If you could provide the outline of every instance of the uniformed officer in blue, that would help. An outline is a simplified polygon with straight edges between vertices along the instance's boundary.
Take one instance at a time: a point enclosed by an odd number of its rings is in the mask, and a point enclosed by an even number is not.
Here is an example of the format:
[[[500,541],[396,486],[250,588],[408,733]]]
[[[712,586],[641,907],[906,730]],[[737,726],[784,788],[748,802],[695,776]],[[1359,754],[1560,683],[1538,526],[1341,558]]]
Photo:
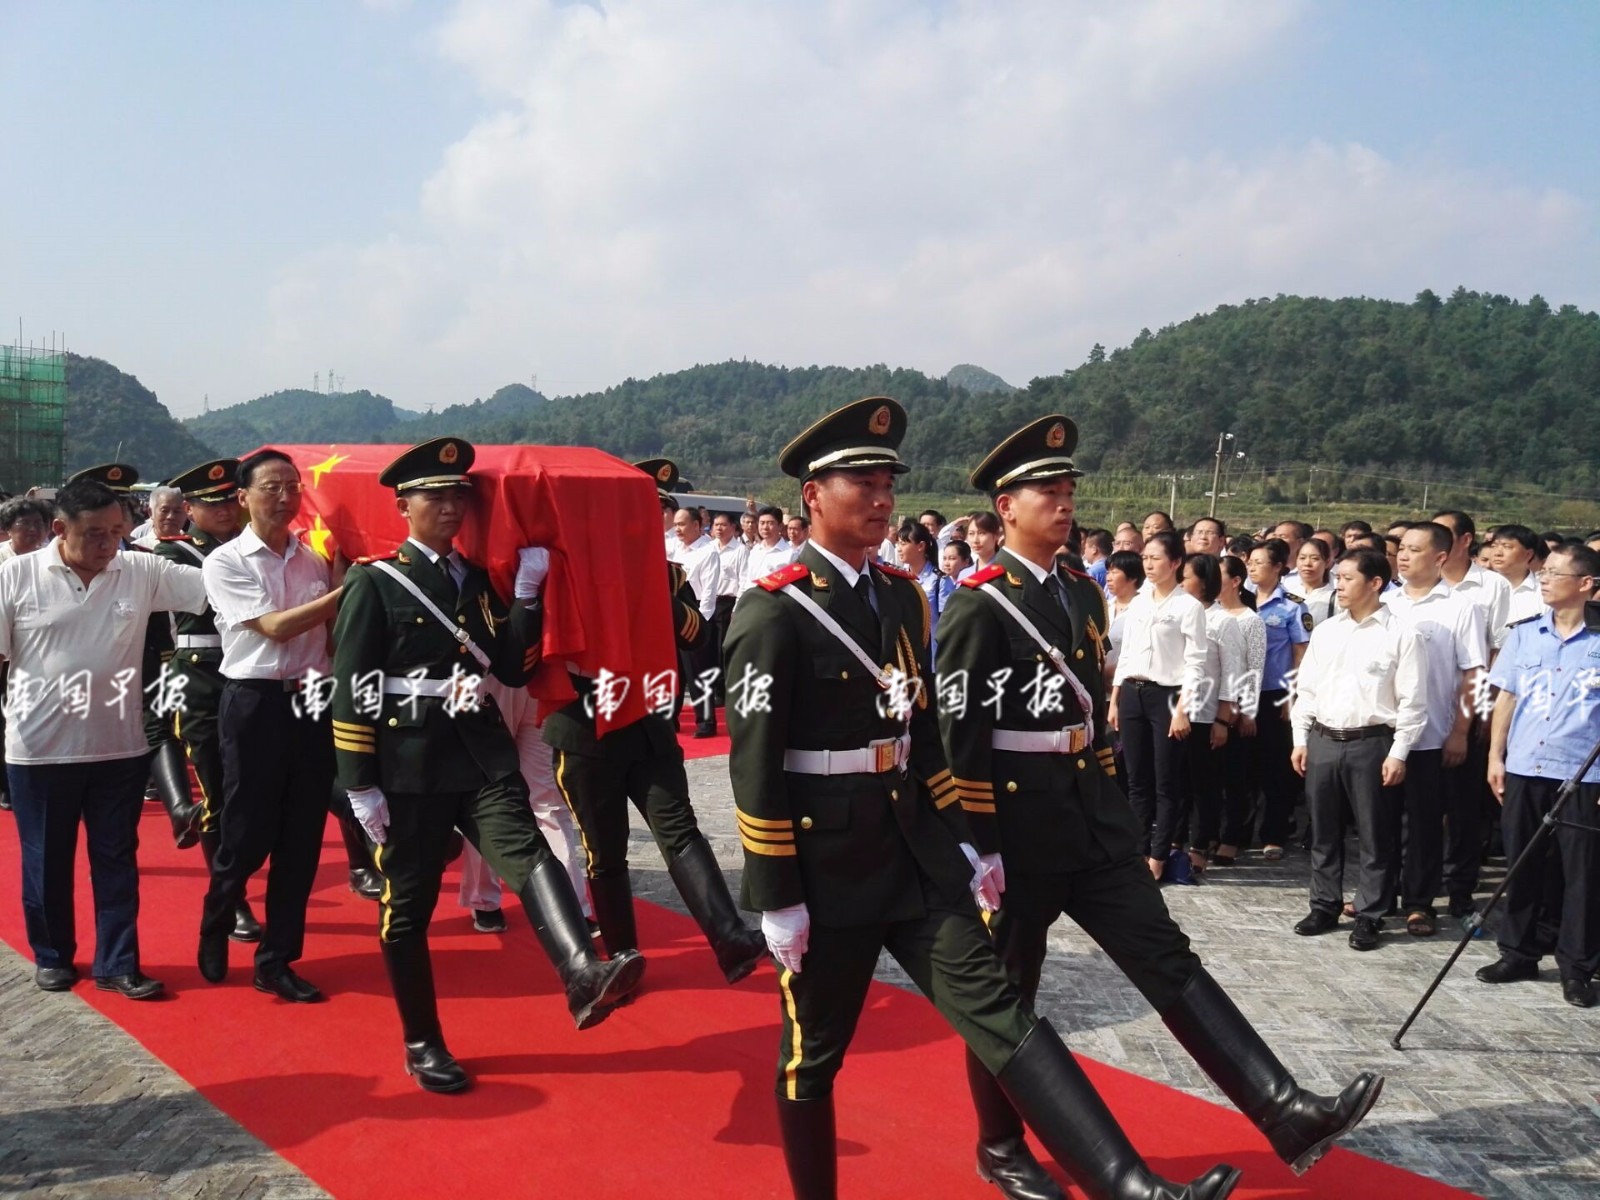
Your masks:
[[[473,678],[487,670],[509,687],[523,686],[539,660],[543,613],[539,596],[548,568],[549,552],[533,546],[520,550],[514,601],[508,611],[482,567],[466,561],[453,544],[472,504],[474,447],[461,438],[439,438],[405,451],[380,474],[380,484],[393,488],[410,536],[395,552],[349,569],[334,630],[334,741],[340,782],[356,815],[378,846],[374,859],[384,882],[380,904],[380,944],[403,1029],[406,1069],[426,1091],[456,1092],[470,1085],[468,1075],[446,1048],[438,1016],[427,933],[454,829],[472,843],[520,901],[566,989],[569,1009],[580,1029],[596,1024],[638,984],[645,963],[635,951],[624,951],[603,963],[595,953],[572,883],[538,828],[513,739],[492,698],[477,695]]]
[[[1363,1073],[1337,1098],[1320,1097],[1303,1091],[1209,973],[1170,914],[1143,858],[1143,840],[1128,801],[1114,782],[1102,659],[1107,624],[1104,594],[1089,576],[1058,567],[1056,553],[1070,534],[1075,513],[1077,428],[1064,414],[1033,420],[999,444],[971,474],[972,487],[988,494],[1005,529],[1005,545],[990,566],[969,576],[952,597],[940,626],[940,724],[955,786],[982,855],[1000,862],[1006,883],[1001,910],[988,925],[1024,1004],[1035,1002],[1051,924],[1065,914],[1093,938],[1145,996],[1180,1042],[1298,1173],[1312,1166],[1331,1143],[1363,1118],[1381,1091],[1382,1078]],[[1000,1084],[969,1051],[968,1074],[979,1126],[978,1168],[1012,1200],[1048,1200],[1061,1194],[1025,1145],[1022,1124]],[[1070,1100],[1100,1153],[1119,1158],[1132,1152],[1085,1078]],[[990,702],[991,680],[999,681],[999,704]]]
[[[1513,624],[1490,673],[1490,684],[1499,689],[1490,723],[1489,785],[1502,805],[1502,831],[1508,863],[1518,859],[1553,806],[1562,783],[1579,771],[1600,735],[1600,632],[1585,623],[1585,606],[1600,594],[1600,551],[1575,543],[1552,550],[1538,576],[1544,611]],[[1576,795],[1563,807],[1558,824],[1537,862],[1531,861],[1511,879],[1497,935],[1500,958],[1476,972],[1479,980],[1494,984],[1536,979],[1540,958],[1553,950],[1567,1003],[1584,1008],[1596,1006],[1595,977],[1600,961],[1600,765],[1581,779]],[[1552,946],[1540,931],[1558,924],[1560,929]]]
[[[1291,832],[1294,804],[1300,792],[1300,781],[1291,768],[1292,732],[1289,722],[1289,702],[1291,679],[1303,656],[1314,622],[1299,596],[1284,590],[1281,580],[1289,564],[1289,545],[1275,537],[1254,546],[1246,562],[1250,579],[1256,586],[1257,610],[1265,627],[1267,646],[1257,721],[1257,749],[1261,759],[1261,781],[1264,804],[1259,833],[1266,859],[1280,859]]]
[[[928,662],[929,612],[926,594],[908,575],[874,562],[895,504],[894,479],[908,469],[897,453],[908,423],[904,409],[892,399],[872,396],[828,414],[790,443],[779,457],[781,470],[798,479],[813,533],[795,562],[767,576],[740,598],[731,621],[726,651],[730,769],[745,860],[742,902],[763,915],[762,928],[779,963],[781,1037],[776,1087],[785,1156],[794,1194],[802,1200],[831,1200],[837,1194],[833,1089],[882,949],[887,949],[966,1041],[1046,1147],[1095,1198],[1123,1200],[1215,1200],[1232,1190],[1239,1173],[1221,1165],[1185,1187],[1154,1176],[1126,1140],[1056,1033],[1022,1004],[993,949],[973,900],[994,909],[1004,882],[977,852],[940,740]]]

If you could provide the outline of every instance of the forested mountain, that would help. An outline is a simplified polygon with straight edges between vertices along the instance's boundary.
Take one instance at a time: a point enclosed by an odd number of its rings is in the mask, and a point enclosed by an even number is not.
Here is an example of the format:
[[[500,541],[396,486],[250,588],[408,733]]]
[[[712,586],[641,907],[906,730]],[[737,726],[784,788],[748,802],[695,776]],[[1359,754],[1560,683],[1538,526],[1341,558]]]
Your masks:
[[[65,414],[65,471],[68,475],[89,466],[120,460],[136,466],[146,481],[164,478],[216,456],[209,447],[182,426],[138,379],[99,359],[68,354],[66,371],[67,399]]]
[[[959,364],[951,369],[945,376],[946,380],[951,386],[960,388],[974,394],[1000,393],[1005,395],[1019,390],[997,375],[979,366],[971,364]]]
[[[232,454],[273,441],[300,443],[380,443],[390,440],[404,440],[404,434],[389,435],[417,415],[396,409],[390,399],[365,391],[331,394],[292,388],[186,420],[188,430],[212,445],[227,446]]]

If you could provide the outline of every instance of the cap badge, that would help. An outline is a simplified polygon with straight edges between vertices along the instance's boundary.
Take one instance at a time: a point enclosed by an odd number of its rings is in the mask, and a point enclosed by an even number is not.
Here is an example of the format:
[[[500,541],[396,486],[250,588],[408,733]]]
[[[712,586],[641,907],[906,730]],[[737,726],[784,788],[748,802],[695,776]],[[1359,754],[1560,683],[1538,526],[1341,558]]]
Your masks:
[[[123,471],[118,467],[113,467],[107,470],[106,475],[107,480],[113,482],[119,481],[123,476]]]
[[[217,464],[212,466],[208,472],[208,480],[215,481],[222,479],[226,473],[224,466],[220,464]]]
[[[1048,449],[1058,449],[1065,445],[1066,431],[1063,423],[1057,421],[1048,430],[1045,441]]]
[[[888,405],[884,405],[876,409],[870,419],[868,427],[870,433],[881,436],[888,433],[891,423],[891,411]]]
[[[456,463],[459,457],[459,447],[453,442],[446,442],[439,450],[439,460],[442,465],[452,465]]]
[[[669,482],[672,476],[672,468],[670,464],[664,464],[656,471],[656,477],[659,483],[664,485]]]

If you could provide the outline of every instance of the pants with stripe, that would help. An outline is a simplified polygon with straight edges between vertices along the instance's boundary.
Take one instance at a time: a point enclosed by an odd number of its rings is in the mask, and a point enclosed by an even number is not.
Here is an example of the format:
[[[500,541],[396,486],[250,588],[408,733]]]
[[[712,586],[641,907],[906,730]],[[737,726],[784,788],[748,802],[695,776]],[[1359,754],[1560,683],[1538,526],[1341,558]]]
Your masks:
[[[670,750],[655,749],[641,721],[601,738],[599,756],[590,756],[557,749],[554,756],[556,785],[576,821],[584,849],[588,876],[595,879],[628,874],[629,801],[640,811],[665,860],[671,864],[700,834],[691,801],[681,752],[674,741]]]
[[[219,829],[224,783],[218,712],[224,679],[219,672],[220,651],[201,653],[213,656],[209,661],[201,655],[180,651],[172,668],[181,682],[182,705],[173,718],[175,731],[194,770],[200,786],[202,813],[199,829],[204,833],[214,833]]]
[[[951,905],[924,879],[925,916],[909,920],[845,927],[812,925],[800,972],[779,972],[782,1029],[776,1085],[778,1096],[794,1101],[830,1096],[858,1022],[881,950],[886,948],[990,1071],[999,1073],[1037,1021],[1023,1004],[994,951],[974,903]]]

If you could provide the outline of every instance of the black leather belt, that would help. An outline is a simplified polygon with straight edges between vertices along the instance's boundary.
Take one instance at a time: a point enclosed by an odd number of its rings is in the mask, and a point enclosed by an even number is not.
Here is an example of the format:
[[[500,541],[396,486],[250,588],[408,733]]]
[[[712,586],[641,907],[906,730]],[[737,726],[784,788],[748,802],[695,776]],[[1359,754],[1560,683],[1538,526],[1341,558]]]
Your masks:
[[[227,678],[225,683],[250,690],[274,693],[297,693],[303,690],[304,681],[299,677],[288,679],[241,679]]]
[[[1141,678],[1131,678],[1125,682],[1139,689],[1148,688],[1157,688],[1165,690],[1178,690],[1179,685],[1165,685],[1152,680]]]
[[[1362,727],[1341,729],[1328,727],[1314,720],[1310,728],[1329,740],[1337,742],[1348,742],[1394,734],[1393,726],[1379,724]]]

